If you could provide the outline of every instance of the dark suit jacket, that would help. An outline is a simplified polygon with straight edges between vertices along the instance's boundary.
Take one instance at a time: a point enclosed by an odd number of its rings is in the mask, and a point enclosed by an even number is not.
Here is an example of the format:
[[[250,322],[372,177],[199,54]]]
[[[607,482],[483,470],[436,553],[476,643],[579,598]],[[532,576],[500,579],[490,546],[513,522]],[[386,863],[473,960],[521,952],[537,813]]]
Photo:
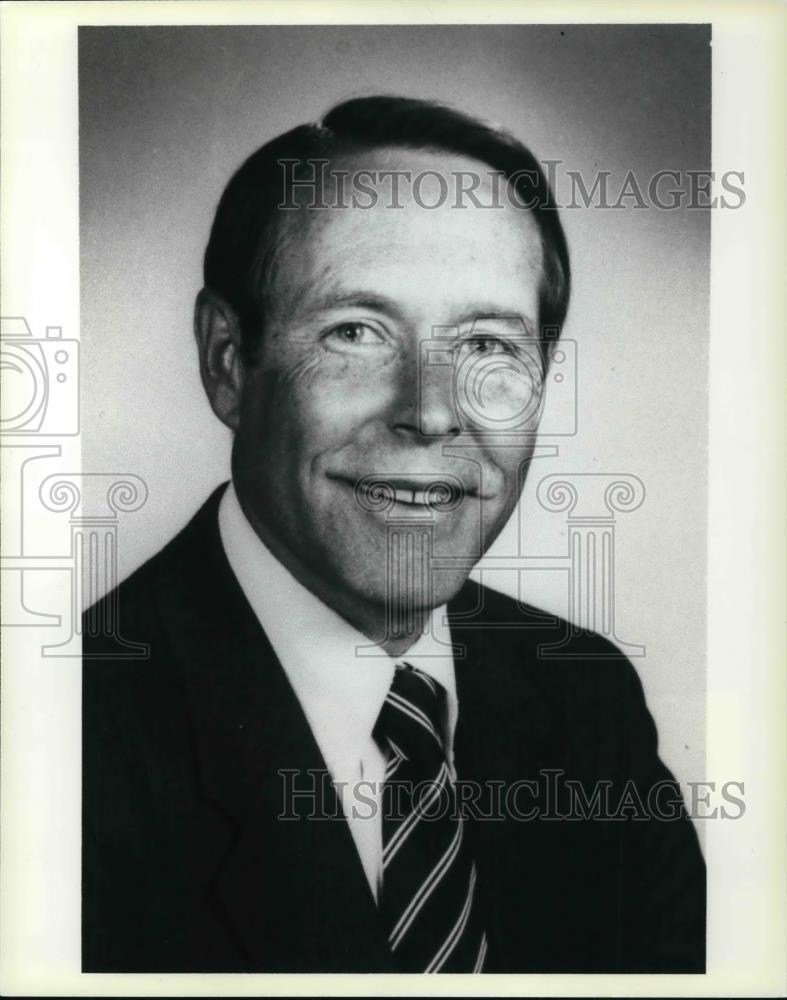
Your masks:
[[[397,971],[348,827],[344,819],[284,820],[281,769],[306,773],[326,770],[319,749],[281,666],[226,561],[216,523],[220,489],[171,543],[85,616],[93,624],[118,610],[123,637],[149,644],[148,659],[112,659],[101,639],[86,634],[83,691],[83,971],[261,971],[346,972]],[[673,780],[657,756],[656,732],[633,666],[607,640],[469,582],[449,608],[453,641],[463,647],[455,662],[460,713],[454,744],[458,777],[484,787],[466,823],[477,865],[490,945],[486,972],[704,971],[705,873],[695,831],[684,814],[669,823],[655,818],[545,818],[567,809],[566,780],[578,781],[592,806],[593,788],[643,800],[654,783]],[[514,801],[522,817],[540,803],[542,818],[482,818],[523,779]],[[545,801],[546,783],[558,790],[557,801]]]

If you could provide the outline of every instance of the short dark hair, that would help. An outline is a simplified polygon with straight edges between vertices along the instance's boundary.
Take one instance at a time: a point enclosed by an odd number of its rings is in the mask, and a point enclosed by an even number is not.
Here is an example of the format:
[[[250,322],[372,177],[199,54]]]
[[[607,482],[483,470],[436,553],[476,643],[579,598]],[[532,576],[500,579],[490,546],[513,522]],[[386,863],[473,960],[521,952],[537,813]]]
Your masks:
[[[546,175],[533,154],[511,134],[440,103],[392,96],[376,96],[348,100],[333,107],[319,123],[299,126],[263,145],[244,162],[228,183],[219,202],[204,259],[204,286],[223,297],[239,316],[246,359],[252,358],[264,324],[265,298],[272,281],[283,216],[291,215],[280,208],[287,198],[286,183],[304,174],[306,165],[343,155],[389,147],[434,150],[465,156],[485,163],[510,183],[521,205],[527,205],[540,232],[544,264],[540,292],[538,320],[541,330],[556,338],[564,322],[570,294],[570,265],[565,237]],[[281,169],[283,159],[304,165],[288,172]]]

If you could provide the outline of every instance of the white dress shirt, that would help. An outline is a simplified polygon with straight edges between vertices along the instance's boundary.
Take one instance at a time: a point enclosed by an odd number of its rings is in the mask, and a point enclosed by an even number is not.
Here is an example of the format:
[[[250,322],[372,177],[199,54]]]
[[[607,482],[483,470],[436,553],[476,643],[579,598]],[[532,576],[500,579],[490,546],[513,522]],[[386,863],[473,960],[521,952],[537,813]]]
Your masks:
[[[392,658],[299,583],[259,538],[243,513],[232,482],[224,493],[219,510],[220,535],[228,561],[275,652],[300,703],[334,783],[372,891],[376,899],[382,875],[382,830],[379,809],[365,805],[363,800],[378,799],[385,772],[385,757],[371,735],[393,677],[396,663],[408,662],[433,676],[447,691],[446,739],[449,763],[453,771],[453,737],[458,712],[453,659],[445,606],[434,610],[427,630],[400,659]],[[306,774],[297,787],[308,785]]]

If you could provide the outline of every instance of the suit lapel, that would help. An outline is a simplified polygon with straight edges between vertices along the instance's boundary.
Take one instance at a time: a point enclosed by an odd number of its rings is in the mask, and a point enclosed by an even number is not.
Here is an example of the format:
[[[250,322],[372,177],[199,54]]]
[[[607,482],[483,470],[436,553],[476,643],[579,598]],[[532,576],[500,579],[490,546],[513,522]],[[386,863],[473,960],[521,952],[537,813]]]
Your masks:
[[[277,971],[365,971],[393,969],[392,957],[351,834],[329,780],[325,764],[300,705],[273,650],[228,565],[216,523],[220,493],[216,493],[183,534],[178,569],[163,596],[163,610],[185,690],[192,727],[199,783],[204,795],[231,831],[230,849],[214,871],[206,872],[209,897],[239,942],[250,968]],[[287,788],[316,793],[288,801]]]

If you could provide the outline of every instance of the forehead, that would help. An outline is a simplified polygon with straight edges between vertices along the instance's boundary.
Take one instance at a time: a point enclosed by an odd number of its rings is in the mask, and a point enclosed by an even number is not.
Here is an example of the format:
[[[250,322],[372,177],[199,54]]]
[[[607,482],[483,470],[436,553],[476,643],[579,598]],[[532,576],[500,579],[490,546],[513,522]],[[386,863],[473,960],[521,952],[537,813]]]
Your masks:
[[[505,180],[494,177],[492,169],[478,160],[440,152],[397,148],[358,153],[337,158],[329,165],[330,177],[344,177],[329,186],[324,199],[328,206],[340,202],[346,207],[310,208],[304,205],[288,213],[274,287],[274,300],[288,308],[323,294],[363,284],[413,307],[431,309],[477,297],[531,311],[534,321],[543,262],[541,235],[530,211],[518,207],[505,196]]]

